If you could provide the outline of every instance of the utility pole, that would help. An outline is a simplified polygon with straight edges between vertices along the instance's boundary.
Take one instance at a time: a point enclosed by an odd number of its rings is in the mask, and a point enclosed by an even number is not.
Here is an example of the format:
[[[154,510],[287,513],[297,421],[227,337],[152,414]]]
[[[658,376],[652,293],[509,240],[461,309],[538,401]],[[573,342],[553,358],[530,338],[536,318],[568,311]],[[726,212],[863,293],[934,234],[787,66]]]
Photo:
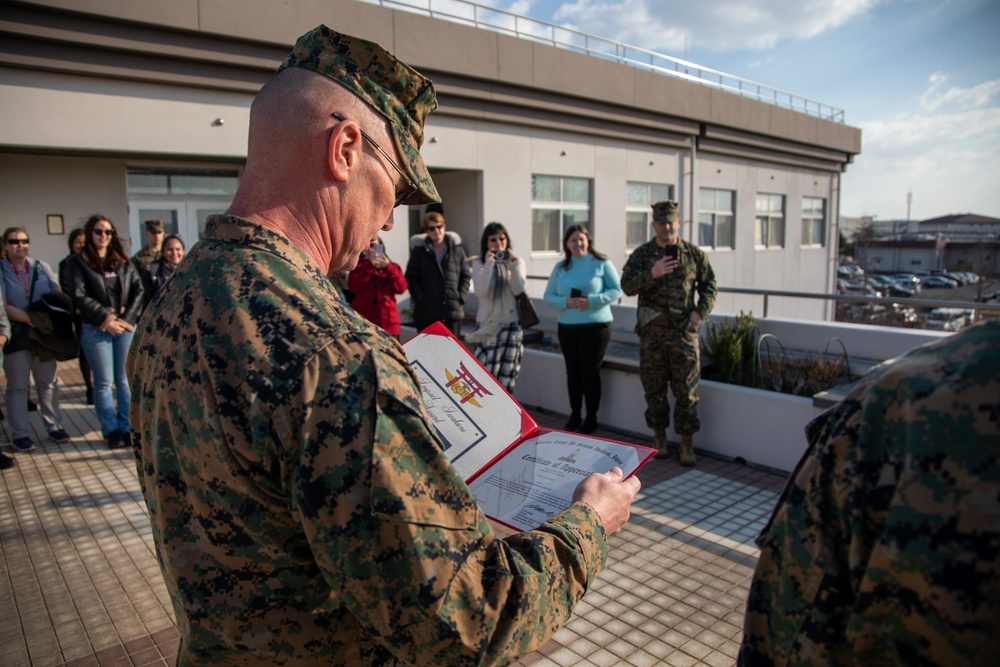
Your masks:
[[[913,190],[909,190],[906,196],[907,210],[907,216],[906,221],[907,223],[906,230],[908,234],[910,230],[911,208],[913,198],[912,191]]]

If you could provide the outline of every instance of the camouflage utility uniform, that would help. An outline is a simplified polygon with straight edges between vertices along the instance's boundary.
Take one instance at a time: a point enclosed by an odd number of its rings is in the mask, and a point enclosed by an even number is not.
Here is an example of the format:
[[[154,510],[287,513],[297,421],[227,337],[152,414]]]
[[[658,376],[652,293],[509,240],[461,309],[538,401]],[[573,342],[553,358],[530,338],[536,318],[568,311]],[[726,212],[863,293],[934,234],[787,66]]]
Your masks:
[[[993,321],[918,348],[873,370],[841,404],[825,412],[807,426],[809,446],[758,542],[762,551],[749,594],[740,664],[748,665],[966,665],[978,667],[1000,664],[1000,394],[1000,321]]]
[[[654,430],[665,430],[670,424],[668,389],[673,392],[675,399],[675,431],[680,435],[692,435],[701,429],[697,414],[697,390],[700,378],[700,357],[697,327],[692,325],[689,318],[692,311],[697,311],[706,320],[714,305],[717,291],[714,273],[705,253],[695,246],[679,238],[678,267],[671,273],[654,279],[651,273],[653,264],[663,256],[664,250],[653,239],[633,251],[623,270],[621,282],[623,291],[629,295],[639,294],[636,331],[640,338],[640,376],[647,404],[645,415],[647,426]]]
[[[161,251],[157,250],[153,247],[146,245],[131,258],[132,263],[140,274],[149,268],[150,264],[161,259],[162,255]]]
[[[577,503],[536,530],[498,540],[467,487],[446,458],[401,347],[394,339],[344,305],[322,269],[284,238],[250,222],[230,216],[212,216],[203,239],[145,313],[129,359],[139,479],[149,509],[152,531],[182,635],[179,665],[396,665],[450,665],[507,664],[537,647],[566,620],[603,565],[608,550],[600,518],[591,506]]]

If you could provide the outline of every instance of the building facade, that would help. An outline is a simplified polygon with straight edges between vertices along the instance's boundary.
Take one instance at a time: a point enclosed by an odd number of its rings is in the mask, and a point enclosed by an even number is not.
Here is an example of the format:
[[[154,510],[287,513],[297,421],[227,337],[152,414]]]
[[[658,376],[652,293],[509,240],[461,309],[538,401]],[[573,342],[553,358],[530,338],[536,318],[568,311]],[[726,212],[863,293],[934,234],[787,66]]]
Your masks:
[[[237,0],[176,0],[166,4],[135,0],[38,0],[0,4],[0,190],[6,223],[30,229],[33,255],[53,263],[66,254],[66,234],[92,213],[101,212],[114,220],[135,251],[142,245],[141,221],[159,217],[191,243],[203,228],[205,215],[226,209],[244,166],[249,104],[300,35],[319,23],[378,42],[435,80],[441,107],[429,117],[422,151],[444,201],[444,217],[475,255],[482,226],[497,219],[509,229],[514,247],[528,261],[531,294],[540,295],[548,274],[560,258],[562,230],[576,221],[590,225],[597,246],[620,268],[633,248],[650,237],[648,204],[667,196],[681,201],[685,237],[709,252],[721,286],[828,292],[834,287],[841,173],[860,150],[860,131],[846,125],[563,48],[411,13],[348,0],[248,4]],[[389,256],[405,263],[408,231],[416,231],[422,210],[412,207],[396,211],[397,231],[385,236]],[[823,302],[776,300],[769,309],[773,315],[822,319],[829,315]],[[717,307],[723,313],[758,307],[752,298],[723,294]]]

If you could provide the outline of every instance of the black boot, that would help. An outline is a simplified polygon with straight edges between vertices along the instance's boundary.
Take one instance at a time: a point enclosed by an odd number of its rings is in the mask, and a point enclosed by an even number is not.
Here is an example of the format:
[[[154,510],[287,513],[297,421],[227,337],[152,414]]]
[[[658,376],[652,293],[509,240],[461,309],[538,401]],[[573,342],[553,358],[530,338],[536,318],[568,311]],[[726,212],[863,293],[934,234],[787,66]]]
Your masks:
[[[582,424],[577,432],[581,434],[589,434],[594,432],[597,428],[596,413],[588,413]]]
[[[577,411],[572,413],[568,421],[564,427],[564,430],[574,432],[577,430],[581,423],[581,419],[579,411]]]

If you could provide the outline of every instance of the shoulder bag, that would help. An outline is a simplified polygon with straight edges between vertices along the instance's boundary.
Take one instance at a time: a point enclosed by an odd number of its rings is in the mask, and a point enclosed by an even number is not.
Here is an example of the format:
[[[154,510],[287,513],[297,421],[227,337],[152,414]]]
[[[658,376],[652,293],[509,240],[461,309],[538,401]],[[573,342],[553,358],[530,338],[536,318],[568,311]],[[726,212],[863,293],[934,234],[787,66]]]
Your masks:
[[[534,308],[531,299],[526,293],[523,292],[515,296],[516,309],[518,314],[519,321],[523,329],[526,329],[537,325],[540,321]]]

